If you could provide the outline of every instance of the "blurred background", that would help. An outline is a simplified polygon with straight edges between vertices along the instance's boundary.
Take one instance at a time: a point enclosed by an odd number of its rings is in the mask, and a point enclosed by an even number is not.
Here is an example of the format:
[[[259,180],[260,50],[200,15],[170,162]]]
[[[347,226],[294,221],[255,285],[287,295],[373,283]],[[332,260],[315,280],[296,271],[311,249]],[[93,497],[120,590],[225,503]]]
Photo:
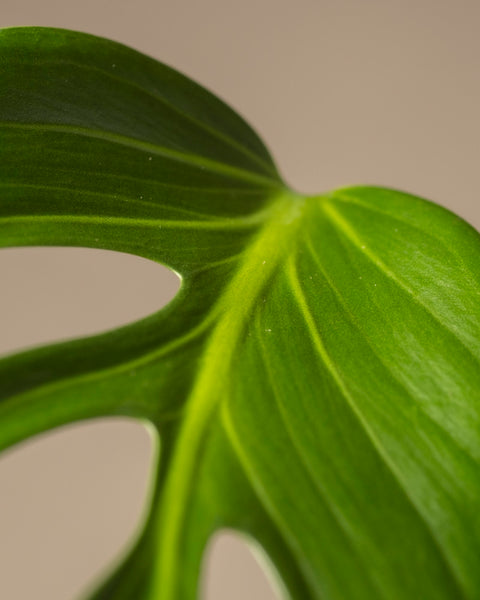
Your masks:
[[[378,184],[413,192],[450,208],[480,229],[480,210],[478,186],[480,139],[480,3],[476,0],[299,0],[187,1],[135,0],[0,0],[0,26],[39,25],[73,28],[115,39],[166,62],[211,89],[240,112],[264,138],[287,182],[296,190],[312,194],[353,183]],[[0,456],[0,598],[8,600],[76,600],[130,541],[141,514],[149,474],[150,440],[142,426],[125,420],[110,420],[64,428],[21,445]],[[0,354],[41,343],[98,332],[142,317],[169,300],[179,286],[175,276],[165,269],[132,256],[80,249],[17,249],[0,251]],[[243,541],[226,531],[217,536],[206,554],[203,581],[203,600],[272,600],[278,597]]]

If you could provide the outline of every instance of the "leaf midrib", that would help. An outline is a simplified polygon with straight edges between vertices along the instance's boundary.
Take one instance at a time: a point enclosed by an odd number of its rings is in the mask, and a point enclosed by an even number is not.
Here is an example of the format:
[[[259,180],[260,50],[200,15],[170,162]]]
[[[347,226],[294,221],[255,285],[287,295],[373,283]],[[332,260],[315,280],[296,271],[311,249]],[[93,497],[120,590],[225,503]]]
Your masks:
[[[179,572],[182,529],[191,496],[190,491],[196,469],[210,424],[221,403],[222,394],[227,392],[230,369],[235,351],[245,332],[253,309],[265,286],[281,263],[292,244],[298,224],[300,198],[289,192],[278,196],[276,209],[269,220],[259,232],[254,242],[245,251],[243,259],[225,291],[216,304],[220,316],[205,347],[202,365],[187,402],[184,421],[180,427],[161,501],[157,537],[159,541],[158,563],[156,568],[151,597],[160,600],[174,600],[176,596]]]

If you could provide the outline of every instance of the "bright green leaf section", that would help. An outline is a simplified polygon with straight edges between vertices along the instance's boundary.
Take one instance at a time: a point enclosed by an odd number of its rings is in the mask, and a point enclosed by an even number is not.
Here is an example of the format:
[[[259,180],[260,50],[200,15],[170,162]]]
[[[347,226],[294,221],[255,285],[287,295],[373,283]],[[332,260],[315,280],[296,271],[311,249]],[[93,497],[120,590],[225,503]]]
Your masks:
[[[189,600],[196,597],[204,550],[214,532],[226,526],[246,533],[266,550],[292,598],[300,600],[447,600],[480,598],[480,306],[480,237],[470,226],[444,209],[408,194],[376,188],[350,188],[315,197],[301,197],[284,187],[262,142],[236,114],[205,90],[169,68],[113,42],[67,31],[31,28],[3,30],[0,35],[0,245],[81,245],[134,253],[164,263],[182,275],[182,288],[173,302],[150,318],[106,334],[18,354],[0,361],[0,446],[7,447],[39,432],[71,421],[105,415],[128,415],[151,422],[159,432],[161,448],[150,514],[136,545],[124,562],[92,596],[97,600]]]

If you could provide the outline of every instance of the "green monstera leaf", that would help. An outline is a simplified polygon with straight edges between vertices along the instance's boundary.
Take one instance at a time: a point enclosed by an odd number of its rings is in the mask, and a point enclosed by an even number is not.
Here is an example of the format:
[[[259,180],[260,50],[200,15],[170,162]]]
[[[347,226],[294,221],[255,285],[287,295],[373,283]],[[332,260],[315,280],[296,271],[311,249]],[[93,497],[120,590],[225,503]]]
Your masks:
[[[0,362],[0,445],[4,448],[47,429],[76,420],[111,415],[126,415],[146,421],[160,439],[149,517],[129,557],[93,595],[96,600],[186,600],[196,598],[203,550],[214,532],[225,526],[245,533],[265,550],[283,581],[286,596],[301,600],[425,600],[480,599],[480,237],[469,225],[439,206],[400,192],[362,186],[304,198],[284,186],[263,143],[236,114],[208,92],[175,71],[117,43],[60,29],[5,29],[0,36],[0,246],[52,245],[102,248],[135,254],[164,264],[182,276],[181,290],[169,305],[152,316],[109,333],[16,354]]]

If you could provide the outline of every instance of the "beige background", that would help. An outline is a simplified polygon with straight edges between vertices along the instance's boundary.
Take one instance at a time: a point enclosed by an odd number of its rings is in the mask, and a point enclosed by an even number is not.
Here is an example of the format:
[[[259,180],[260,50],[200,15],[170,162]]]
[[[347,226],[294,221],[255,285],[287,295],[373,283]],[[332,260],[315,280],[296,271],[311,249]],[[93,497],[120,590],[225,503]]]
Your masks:
[[[68,27],[114,38],[167,62],[211,88],[240,111],[253,124],[269,145],[287,181],[300,191],[314,193],[351,183],[376,183],[412,191],[449,207],[480,228],[478,184],[480,139],[480,2],[457,0],[329,0],[157,1],[149,0],[0,0],[0,26],[42,24]],[[142,428],[129,422],[111,421],[68,428],[15,448],[0,459],[0,599],[73,600],[83,591],[128,541],[139,517],[148,474],[150,443]],[[173,296],[177,283],[171,273],[133,257],[82,250],[21,249],[0,251],[0,353],[55,339],[99,331],[145,315]],[[205,599],[245,599],[272,600],[275,596],[242,543],[228,535],[219,538],[209,553],[204,581]]]

